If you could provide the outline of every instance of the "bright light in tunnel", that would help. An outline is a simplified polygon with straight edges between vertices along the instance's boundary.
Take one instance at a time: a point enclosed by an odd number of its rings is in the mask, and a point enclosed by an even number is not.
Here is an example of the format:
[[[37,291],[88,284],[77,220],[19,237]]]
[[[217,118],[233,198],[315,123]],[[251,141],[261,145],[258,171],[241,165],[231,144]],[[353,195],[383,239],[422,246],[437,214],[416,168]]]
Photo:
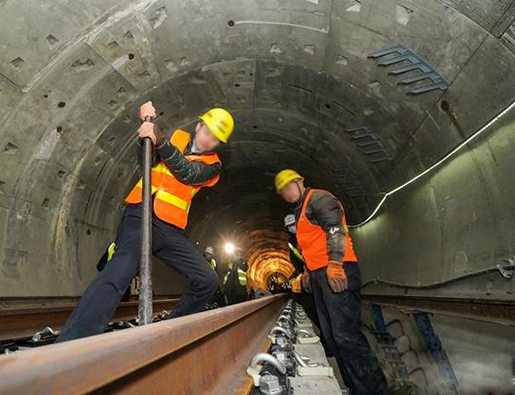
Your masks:
[[[228,242],[228,243],[225,244],[224,249],[226,253],[230,254],[234,253],[235,249],[235,247],[233,243]]]

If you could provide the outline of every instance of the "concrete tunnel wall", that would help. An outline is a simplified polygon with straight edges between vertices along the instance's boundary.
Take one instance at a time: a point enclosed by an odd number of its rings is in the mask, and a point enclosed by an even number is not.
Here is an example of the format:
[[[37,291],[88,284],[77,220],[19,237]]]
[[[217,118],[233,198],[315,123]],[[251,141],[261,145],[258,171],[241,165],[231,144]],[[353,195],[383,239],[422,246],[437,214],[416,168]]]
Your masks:
[[[349,224],[365,220],[385,192],[415,176],[489,121],[515,99],[514,0],[462,1],[270,0],[239,2],[228,0],[190,2],[97,0],[41,2],[6,0],[0,4],[0,297],[27,296],[79,295],[95,275],[95,263],[116,232],[124,197],[139,175],[134,146],[138,106],[151,98],[158,109],[158,122],[168,134],[176,127],[192,128],[199,114],[217,104],[233,111],[238,129],[230,144],[221,150],[225,173],[218,186],[197,196],[190,218],[189,238],[200,247],[210,244],[220,247],[224,240],[236,240],[248,253],[252,280],[261,285],[274,270],[290,274],[282,222],[289,208],[273,193],[273,174],[285,167],[293,167],[305,175],[308,185],[330,189],[345,205]],[[439,170],[391,197],[373,221],[353,232],[366,281],[378,277],[395,281],[425,284],[491,266],[513,255],[514,206],[512,202],[513,136],[515,117],[513,109],[481,137]],[[413,95],[368,54],[400,43],[428,62],[449,84],[448,90]],[[391,160],[370,161],[347,130],[368,126],[385,146]],[[184,283],[159,263],[155,267],[155,288],[158,295],[180,292]],[[472,296],[484,296],[485,283],[454,291]],[[506,297],[514,290],[504,282],[494,295]],[[450,106],[458,121],[459,129],[443,109]]]
[[[515,208],[511,193],[514,187],[514,182],[503,178],[514,169],[515,155],[511,147],[515,142],[515,112],[512,111],[489,132],[484,133],[451,161],[444,163],[440,169],[389,198],[387,205],[377,217],[355,231],[356,246],[363,260],[362,271],[366,279],[379,279],[414,285],[436,284],[471,273],[494,267],[499,264],[506,265],[514,255],[514,216]],[[497,272],[492,276],[485,276],[446,286],[418,292],[425,294],[466,297],[471,298],[512,299],[515,292],[513,281],[507,281]],[[392,293],[393,289],[386,289],[377,284],[374,291]],[[405,291],[397,289],[397,293]]]

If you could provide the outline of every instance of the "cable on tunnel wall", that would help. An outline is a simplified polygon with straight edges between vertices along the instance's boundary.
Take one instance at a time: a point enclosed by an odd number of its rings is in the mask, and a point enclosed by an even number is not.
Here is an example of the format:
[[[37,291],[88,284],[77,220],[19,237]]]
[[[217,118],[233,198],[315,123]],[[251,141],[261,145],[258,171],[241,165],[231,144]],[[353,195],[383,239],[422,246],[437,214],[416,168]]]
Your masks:
[[[352,225],[348,225],[349,228],[357,228],[369,222],[377,213],[388,197],[401,190],[438,167],[449,158],[453,156],[465,146],[494,124],[513,108],[515,107],[515,100],[510,105],[500,112],[485,125],[457,146],[441,159],[437,162],[405,183],[395,188],[388,192],[383,192],[384,195],[379,203],[367,219],[366,219],[360,223]]]
[[[499,272],[505,279],[511,279],[513,275],[513,271],[515,270],[515,265],[514,258],[507,258],[502,261],[509,263],[506,265],[498,264],[498,265],[488,268],[468,273],[450,278],[443,281],[426,284],[409,284],[376,278],[365,283],[360,287],[363,288],[370,285],[379,283],[396,287],[416,289],[426,289],[442,287],[467,278],[479,276],[495,272]]]

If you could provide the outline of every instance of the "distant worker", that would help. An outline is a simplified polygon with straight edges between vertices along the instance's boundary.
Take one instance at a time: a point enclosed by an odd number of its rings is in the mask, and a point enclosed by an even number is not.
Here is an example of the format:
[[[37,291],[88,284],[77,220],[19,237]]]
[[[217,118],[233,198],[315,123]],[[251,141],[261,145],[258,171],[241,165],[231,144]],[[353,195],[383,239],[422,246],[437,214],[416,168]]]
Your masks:
[[[218,182],[221,172],[221,162],[214,150],[222,143],[226,143],[233,131],[234,122],[230,112],[220,108],[213,108],[201,116],[194,131],[190,133],[179,129],[174,131],[169,140],[154,123],[144,121],[138,131],[138,154],[141,154],[141,139],[149,137],[153,144],[152,183],[153,206],[152,225],[152,251],[155,256],[187,278],[189,285],[188,289],[170,314],[169,319],[202,311],[206,303],[216,291],[219,281],[216,274],[198,251],[186,238],[184,234],[193,197],[202,187],[211,187]],[[111,261],[87,288],[76,308],[69,318],[57,340],[59,342],[102,333],[113,315],[120,300],[139,268],[141,243],[140,235],[142,212],[142,179],[140,179],[126,198],[126,204],[117,234],[117,247]],[[139,117],[143,122],[147,117],[154,118],[157,112],[150,101],[140,107]]]
[[[112,242],[108,247],[107,249],[100,259],[96,266],[97,270],[100,272],[105,269],[106,264],[111,260],[113,256],[116,249],[116,242]],[[128,287],[124,295],[122,296],[121,301],[129,301],[130,299],[131,291],[131,287]]]
[[[116,250],[117,245],[116,242],[111,242],[105,252],[99,260],[99,261],[96,266],[97,270],[100,272],[104,269],[106,265],[112,258]]]
[[[278,272],[273,272],[268,278],[268,288],[271,293],[274,294],[284,293],[287,289],[288,284],[287,283],[287,279],[285,282],[283,279],[284,277]]]
[[[217,266],[217,263],[215,259],[215,252],[213,247],[209,246],[207,246],[204,253],[204,257],[208,262],[211,268],[219,275],[219,270]]]
[[[304,261],[296,236],[295,214],[288,214],[284,219],[284,225],[289,235],[288,245],[290,258],[290,261],[295,269],[295,272],[292,274],[302,274],[304,270]]]
[[[307,294],[302,288],[302,281],[301,281],[304,271],[305,264],[300,247],[299,247],[296,235],[296,231],[295,214],[288,214],[284,219],[284,225],[289,234],[288,245],[290,257],[290,261],[295,269],[294,271],[288,280],[291,284],[294,295],[294,299],[302,305],[311,320],[314,321],[317,326],[319,326],[314,306],[314,299],[312,293]]]
[[[242,258],[238,258],[234,260],[234,263],[229,263],[229,269],[224,278],[223,284],[228,303],[230,305],[231,305],[243,302],[248,299],[247,278],[247,264]]]
[[[219,282],[218,287],[214,295],[209,303],[210,307],[223,307],[227,305],[227,301],[226,301],[221,289],[220,276],[219,267],[218,269],[217,263],[215,259],[215,251],[213,247],[207,246],[204,252],[204,258],[206,259],[210,266],[215,272],[219,278]],[[214,302],[217,305],[213,305]]]
[[[313,292],[321,328],[329,347],[334,353],[345,384],[350,389],[350,395],[377,395],[386,393],[387,385],[384,375],[377,359],[360,329],[361,317],[361,298],[360,294],[361,278],[356,256],[353,249],[352,241],[347,229],[343,205],[328,191],[306,188],[304,184],[304,178],[293,170],[283,170],[275,176],[275,184],[277,192],[286,202],[295,204],[296,234],[306,265],[302,280],[304,289]]]

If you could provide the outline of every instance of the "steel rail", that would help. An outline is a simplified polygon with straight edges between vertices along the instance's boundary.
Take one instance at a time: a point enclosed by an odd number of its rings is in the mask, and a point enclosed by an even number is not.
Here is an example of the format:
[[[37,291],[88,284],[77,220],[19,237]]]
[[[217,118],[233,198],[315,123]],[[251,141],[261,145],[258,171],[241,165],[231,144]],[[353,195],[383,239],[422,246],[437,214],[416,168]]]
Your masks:
[[[454,316],[462,318],[489,322],[506,325],[515,326],[515,301],[459,298],[396,295],[374,294],[362,293],[363,302],[394,307],[402,309]]]
[[[60,330],[77,304],[71,303],[47,306],[0,309],[0,341],[9,340],[14,340],[32,336],[35,332],[43,330],[46,327],[50,327],[55,330]],[[138,301],[121,302],[113,317],[112,321],[127,319],[132,319],[138,315]],[[160,300],[154,300],[154,311],[159,312],[163,310],[171,310],[177,303],[179,299],[164,299]]]
[[[98,394],[168,394],[177,395],[208,394],[212,395],[247,394],[251,386],[251,379],[244,373],[249,360],[255,352],[265,351],[269,344],[266,334],[275,321],[286,301],[285,295],[278,295],[143,326],[15,353],[0,357],[0,395],[76,395],[89,393]]]

